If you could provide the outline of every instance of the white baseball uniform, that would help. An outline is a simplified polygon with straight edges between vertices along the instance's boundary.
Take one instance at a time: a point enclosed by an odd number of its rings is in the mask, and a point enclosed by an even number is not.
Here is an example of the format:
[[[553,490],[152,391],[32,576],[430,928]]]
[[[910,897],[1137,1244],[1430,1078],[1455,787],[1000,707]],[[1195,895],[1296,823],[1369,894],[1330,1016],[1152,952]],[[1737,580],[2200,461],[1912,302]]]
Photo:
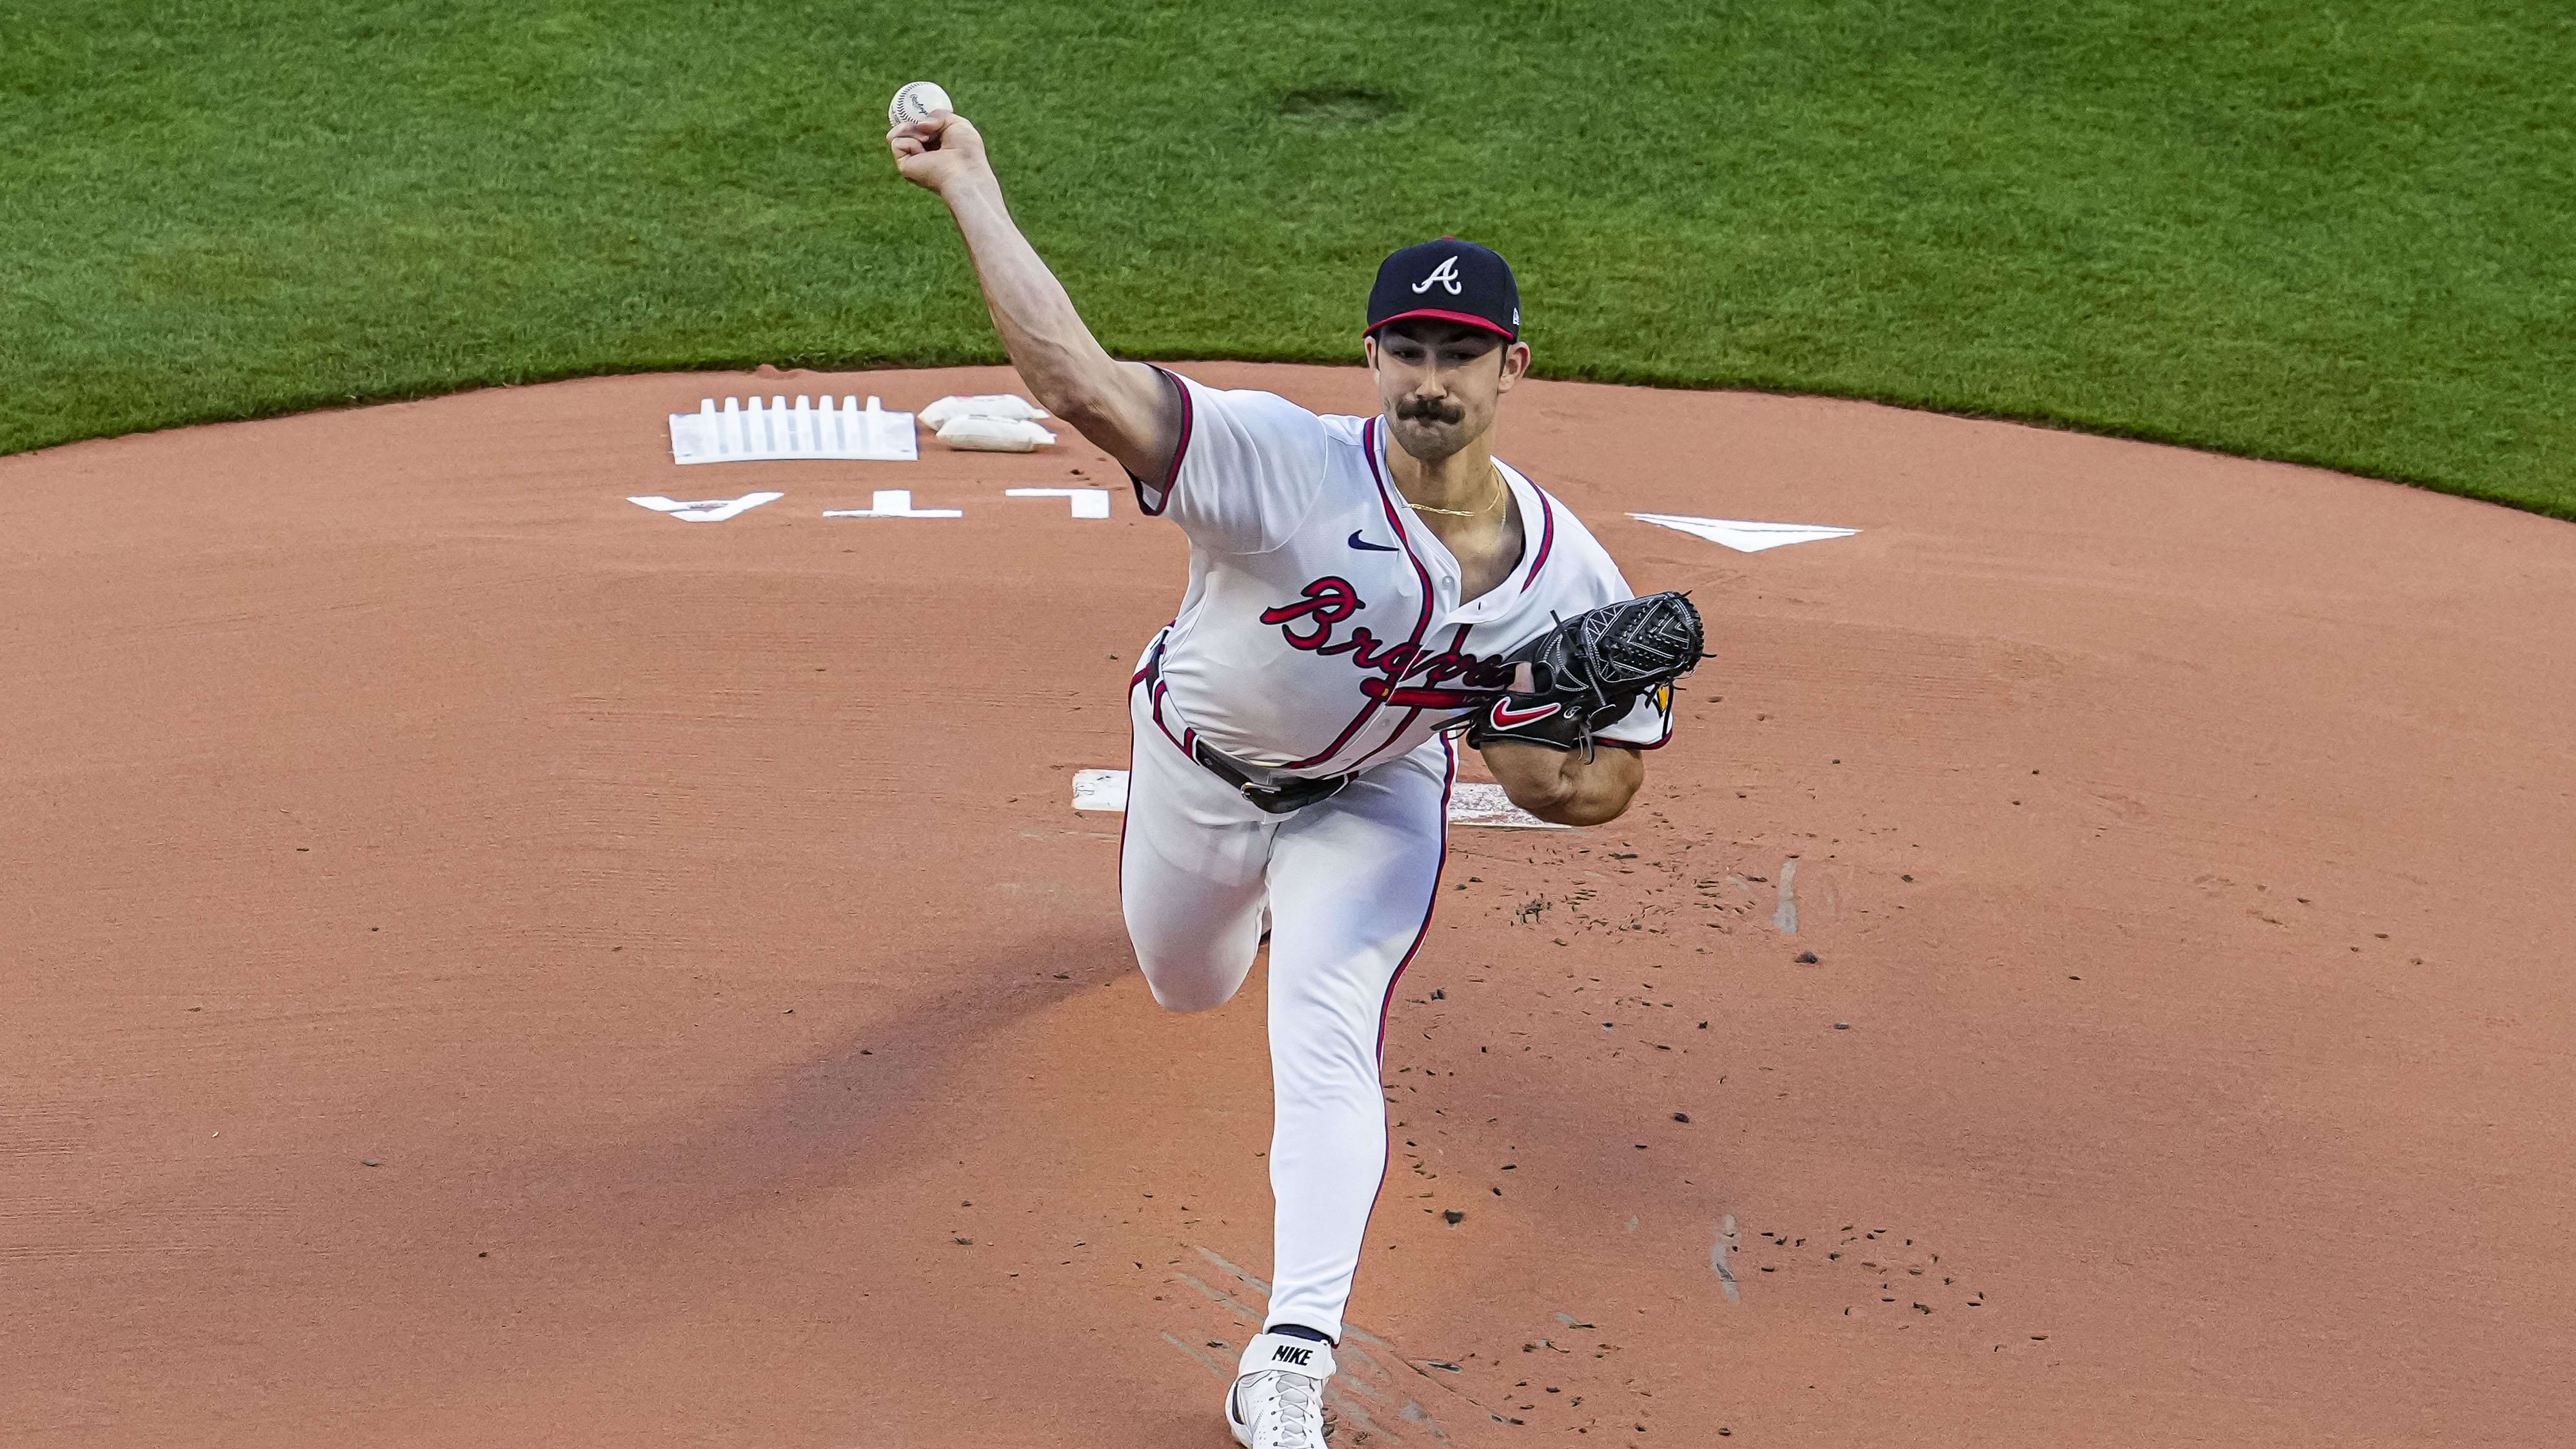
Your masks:
[[[1230,999],[1253,964],[1265,905],[1273,918],[1268,998],[1275,1117],[1270,1162],[1275,1211],[1271,1323],[1299,1323],[1336,1338],[1388,1154],[1380,1056],[1393,984],[1426,935],[1445,853],[1446,802],[1456,765],[1450,730],[1494,697],[1510,676],[1501,658],[1555,621],[1632,594],[1608,555],[1578,519],[1514,468],[1502,468],[1523,522],[1523,557],[1511,575],[1479,599],[1460,600],[1456,559],[1411,513],[1388,474],[1383,420],[1317,415],[1269,392],[1214,390],[1167,372],[1183,403],[1182,442],[1166,479],[1135,482],[1141,509],[1177,521],[1191,540],[1190,582],[1177,617],[1154,638],[1130,686],[1134,739],[1121,861],[1123,916],[1156,1000],[1175,1010],[1207,1010]],[[1269,813],[1193,756],[1205,746],[1260,783],[1354,775],[1339,792],[1285,814]],[[1669,709],[1649,698],[1600,737],[1652,749],[1669,735]]]

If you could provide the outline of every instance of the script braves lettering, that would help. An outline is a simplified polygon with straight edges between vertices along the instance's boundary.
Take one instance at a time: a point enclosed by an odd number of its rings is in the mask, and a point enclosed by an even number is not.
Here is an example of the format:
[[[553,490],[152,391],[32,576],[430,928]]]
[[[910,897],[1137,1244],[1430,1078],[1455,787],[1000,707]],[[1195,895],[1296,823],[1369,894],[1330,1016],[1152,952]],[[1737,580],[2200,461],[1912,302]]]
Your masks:
[[[1347,655],[1364,674],[1358,685],[1366,696],[1402,707],[1429,710],[1451,710],[1481,707],[1506,690],[1514,668],[1499,655],[1485,656],[1453,649],[1434,651],[1412,642],[1380,641],[1366,625],[1355,625],[1337,638],[1337,627],[1367,606],[1350,583],[1340,577],[1327,575],[1305,584],[1298,600],[1268,609],[1259,617],[1264,624],[1277,626],[1290,647],[1320,655]]]

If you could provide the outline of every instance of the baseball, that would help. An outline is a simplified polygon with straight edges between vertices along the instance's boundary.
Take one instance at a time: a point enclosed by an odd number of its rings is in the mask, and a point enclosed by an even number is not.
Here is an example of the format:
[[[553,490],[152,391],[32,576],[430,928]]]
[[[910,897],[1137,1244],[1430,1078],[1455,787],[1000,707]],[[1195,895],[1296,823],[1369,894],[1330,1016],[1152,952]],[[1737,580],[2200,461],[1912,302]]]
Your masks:
[[[950,98],[939,84],[926,81],[915,81],[904,85],[895,94],[889,106],[890,127],[922,122],[935,112],[953,110]]]

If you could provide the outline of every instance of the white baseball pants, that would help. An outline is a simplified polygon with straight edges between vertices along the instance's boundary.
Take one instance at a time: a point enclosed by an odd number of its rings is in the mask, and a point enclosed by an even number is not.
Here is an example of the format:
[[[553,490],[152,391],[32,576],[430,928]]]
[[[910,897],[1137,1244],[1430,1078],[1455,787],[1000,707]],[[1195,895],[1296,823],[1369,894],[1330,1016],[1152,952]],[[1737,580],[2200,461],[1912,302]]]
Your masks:
[[[1383,1181],[1389,1153],[1380,1064],[1385,1018],[1396,980],[1426,934],[1445,854],[1447,799],[1456,761],[1446,736],[1367,771],[1337,794],[1287,815],[1266,814],[1186,755],[1152,718],[1146,683],[1131,686],[1133,742],[1121,858],[1122,911],[1139,963],[1159,1004],[1177,1011],[1208,1010],[1232,998],[1254,962],[1265,903],[1272,916],[1267,993],[1275,1121],[1269,1160],[1274,1203],[1273,1285],[1267,1322],[1302,1324],[1338,1340],[1370,1213]]]

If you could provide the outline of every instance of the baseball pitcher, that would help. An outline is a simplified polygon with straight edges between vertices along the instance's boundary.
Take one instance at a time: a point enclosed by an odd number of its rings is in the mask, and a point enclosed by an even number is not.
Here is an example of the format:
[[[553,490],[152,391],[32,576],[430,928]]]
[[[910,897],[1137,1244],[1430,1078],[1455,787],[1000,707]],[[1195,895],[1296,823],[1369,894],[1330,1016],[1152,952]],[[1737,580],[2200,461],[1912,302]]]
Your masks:
[[[1176,616],[1146,644],[1128,689],[1134,743],[1120,868],[1123,913],[1138,962],[1158,1003],[1181,1012],[1219,1007],[1243,984],[1269,926],[1268,1029],[1273,1081],[1274,1285],[1263,1332],[1249,1344],[1223,1409],[1236,1441],[1256,1449],[1323,1449],[1322,1395],[1388,1152],[1380,1053],[1395,981],[1425,937],[1445,856],[1446,808],[1461,736],[1520,807],[1547,821],[1584,826],[1617,818],[1641,788],[1642,756],[1670,734],[1672,683],[1700,658],[1700,619],[1679,594],[1635,598],[1604,549],[1561,502],[1491,453],[1495,413],[1529,368],[1514,274],[1495,251],[1450,238],[1404,247],[1385,259],[1368,297],[1362,352],[1378,389],[1376,417],[1318,416],[1272,393],[1213,390],[1164,368],[1109,357],[1010,216],[982,139],[969,121],[944,109],[888,133],[900,174],[939,195],[955,216],[1010,358],[1037,399],[1125,466],[1142,512],[1176,522],[1190,542],[1189,578]]]

